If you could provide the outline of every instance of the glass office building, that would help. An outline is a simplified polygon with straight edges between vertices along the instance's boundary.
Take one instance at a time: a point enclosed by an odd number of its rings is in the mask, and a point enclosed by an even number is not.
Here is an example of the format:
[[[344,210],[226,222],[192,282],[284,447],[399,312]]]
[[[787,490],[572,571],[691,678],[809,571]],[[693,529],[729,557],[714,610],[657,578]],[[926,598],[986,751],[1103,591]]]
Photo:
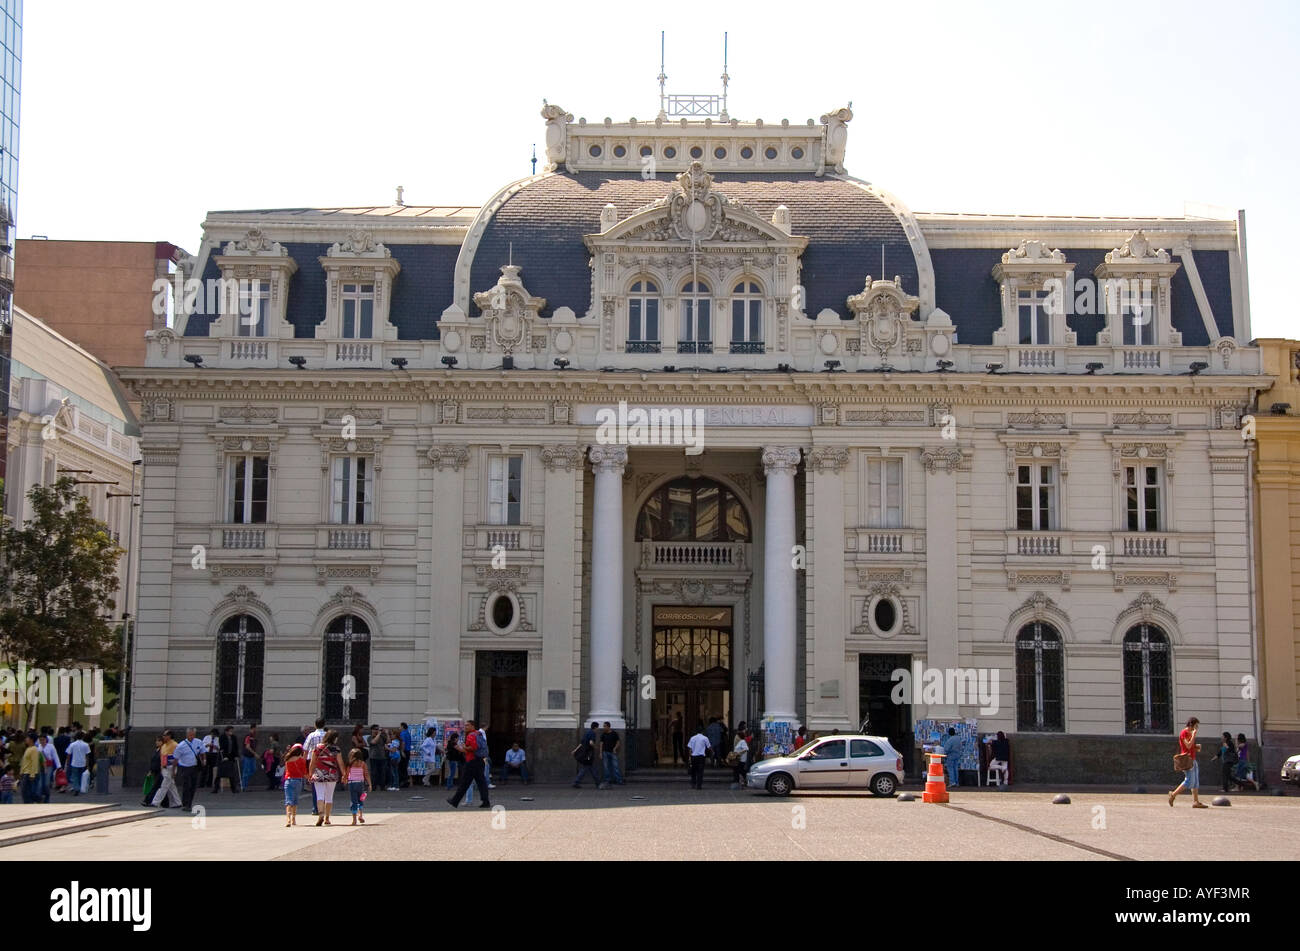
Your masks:
[[[13,247],[17,200],[21,75],[21,40],[23,0],[0,0],[0,70],[4,79],[0,84],[0,479],[4,474],[10,380],[9,367],[13,281]]]

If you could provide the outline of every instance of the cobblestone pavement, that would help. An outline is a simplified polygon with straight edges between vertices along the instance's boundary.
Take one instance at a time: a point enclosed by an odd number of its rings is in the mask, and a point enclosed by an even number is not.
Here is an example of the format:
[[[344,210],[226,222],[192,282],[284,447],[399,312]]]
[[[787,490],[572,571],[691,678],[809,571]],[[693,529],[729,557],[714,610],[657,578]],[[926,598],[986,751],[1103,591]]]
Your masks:
[[[494,811],[472,806],[451,810],[438,790],[420,789],[373,793],[365,826],[350,827],[345,795],[330,828],[315,827],[307,796],[296,828],[284,828],[281,794],[256,791],[239,795],[201,796],[198,815],[168,809],[143,820],[6,846],[3,837],[19,830],[0,828],[0,856],[7,860],[206,860],[473,859],[477,860],[610,859],[797,860],[801,859],[1138,860],[1243,858],[1289,860],[1300,858],[1300,796],[1235,795],[1231,806],[1194,811],[1184,795],[1171,810],[1163,794],[1073,790],[1071,805],[1053,805],[1052,790],[954,791],[947,807],[843,792],[809,792],[783,799],[722,788],[693,791],[682,785],[632,785],[605,790],[513,785],[493,790]],[[32,814],[42,806],[0,808],[0,825]],[[134,810],[139,801],[118,796]]]

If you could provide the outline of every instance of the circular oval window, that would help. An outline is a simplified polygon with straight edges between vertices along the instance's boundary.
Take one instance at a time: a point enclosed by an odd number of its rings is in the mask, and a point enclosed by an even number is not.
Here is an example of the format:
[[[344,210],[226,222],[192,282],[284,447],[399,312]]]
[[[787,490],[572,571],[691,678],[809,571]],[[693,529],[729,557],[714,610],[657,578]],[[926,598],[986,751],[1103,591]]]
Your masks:
[[[799,147],[795,147],[791,153],[792,157],[797,160],[803,158],[804,154],[803,149]]]
[[[664,154],[665,158],[671,159],[675,158],[677,153],[675,147],[669,146],[664,149]]]
[[[769,160],[775,160],[778,154],[776,149],[773,147],[768,147],[765,151],[765,157]]]
[[[717,147],[714,152],[715,158],[720,160],[725,158],[727,154],[727,150],[722,147]]]
[[[518,612],[514,596],[508,592],[499,592],[493,595],[486,612],[489,625],[495,633],[502,634],[509,632],[515,625]]]
[[[902,617],[901,608],[893,596],[879,595],[871,603],[868,612],[873,633],[883,637],[889,637],[899,632],[902,626]]]
[[[593,157],[599,157],[602,152],[601,146],[597,145],[592,145],[589,149],[589,154]]]
[[[642,146],[639,151],[640,156],[644,157],[652,155],[652,148],[648,146]]]
[[[703,153],[701,147],[695,146],[690,149],[690,154],[692,158],[697,159],[701,158]]]
[[[747,160],[753,158],[753,148],[746,146],[742,148],[741,153],[742,158]]]
[[[621,158],[626,155],[626,149],[623,145],[619,145],[614,147],[614,153],[616,157]]]

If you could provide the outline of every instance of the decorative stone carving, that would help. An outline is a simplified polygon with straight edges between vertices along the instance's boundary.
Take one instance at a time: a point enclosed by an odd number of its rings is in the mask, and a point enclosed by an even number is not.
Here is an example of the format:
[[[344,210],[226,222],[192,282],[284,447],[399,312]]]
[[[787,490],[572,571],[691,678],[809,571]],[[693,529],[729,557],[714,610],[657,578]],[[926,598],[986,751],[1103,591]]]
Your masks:
[[[953,447],[945,447],[936,449],[926,449],[921,454],[921,461],[927,473],[948,472],[955,472],[965,467],[966,461],[964,454],[960,449]]]
[[[559,106],[550,104],[544,99],[540,116],[546,120],[546,137],[545,152],[547,160],[546,171],[553,171],[565,162],[567,146],[567,125],[574,121],[574,116]]]
[[[764,447],[761,458],[764,475],[769,475],[774,472],[788,472],[793,473],[799,465],[801,455],[799,447]]]
[[[1027,427],[1038,429],[1048,426],[1064,428],[1066,421],[1065,413],[1044,413],[1036,408],[1032,413],[1008,413],[1008,428]]]
[[[288,257],[288,251],[277,242],[272,241],[261,229],[254,228],[247,231],[244,236],[236,241],[227,243],[224,250],[224,255],[267,255],[281,257]]]
[[[815,472],[841,473],[847,465],[849,460],[849,450],[842,447],[820,447],[814,449],[808,456],[808,470]]]
[[[1130,425],[1142,428],[1149,426],[1159,426],[1168,427],[1172,421],[1172,415],[1167,413],[1148,413],[1145,408],[1140,408],[1137,413],[1116,413],[1113,418],[1115,426]]]
[[[430,463],[439,471],[449,467],[452,471],[458,471],[468,464],[470,456],[467,446],[461,445],[435,445],[427,451],[426,456]]]
[[[626,446],[604,445],[597,445],[589,447],[588,456],[594,472],[602,472],[622,474],[627,465],[628,459],[628,451]]]
[[[853,117],[850,101],[848,106],[829,112],[819,118],[825,129],[825,138],[824,167],[828,167],[840,174],[845,173],[844,164],[847,136],[847,124]]]
[[[581,468],[583,455],[582,448],[575,446],[558,445],[544,447],[540,454],[544,467],[549,471],[563,471],[570,472]]]
[[[1120,263],[1139,263],[1170,264],[1170,258],[1169,251],[1162,249],[1154,249],[1149,240],[1140,228],[1124,242],[1121,247],[1108,252],[1105,257],[1105,262],[1109,264]]]
[[[528,293],[519,277],[520,267],[508,264],[501,267],[501,277],[491,290],[474,294],[474,302],[483,313],[487,331],[485,344],[487,350],[507,354],[530,351],[533,343],[533,331],[541,329],[539,312],[546,302],[544,298],[534,297]]]
[[[862,292],[847,298],[847,305],[859,322],[859,347],[862,353],[871,348],[878,352],[882,360],[892,351],[903,353],[905,348],[906,326],[913,323],[910,316],[919,306],[919,298],[905,293],[901,287],[901,279],[897,276],[891,281],[884,280],[874,281],[868,274]]]

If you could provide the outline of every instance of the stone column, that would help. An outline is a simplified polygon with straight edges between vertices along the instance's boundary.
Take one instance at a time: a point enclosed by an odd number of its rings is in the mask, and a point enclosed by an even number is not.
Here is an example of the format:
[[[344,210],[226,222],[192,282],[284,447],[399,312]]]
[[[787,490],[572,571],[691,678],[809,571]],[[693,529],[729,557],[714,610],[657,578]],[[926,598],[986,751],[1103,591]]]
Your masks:
[[[621,704],[621,686],[623,642],[623,512],[622,479],[629,455],[625,446],[591,446],[589,454],[594,473],[591,602],[591,694],[588,720],[609,721],[616,728],[625,729]]]
[[[812,450],[807,461],[809,548],[806,618],[809,661],[813,668],[812,691],[807,704],[808,727],[817,732],[836,730],[849,733],[858,723],[849,719],[849,695],[857,690],[857,678],[845,678],[845,640],[850,624],[846,616],[844,538],[844,470],[849,460],[849,451],[842,447],[822,447]]]
[[[766,478],[764,562],[764,608],[765,722],[790,723],[792,729],[797,728],[796,699],[796,598],[795,569],[792,563],[795,540],[795,505],[794,478],[800,459],[799,447],[776,446],[763,448],[762,463]]]
[[[461,637],[464,626],[462,615],[462,533],[464,518],[464,470],[471,457],[467,446],[438,443],[428,450],[427,458],[433,469],[432,511],[431,515],[430,612],[427,679],[427,704],[425,714],[440,719],[460,719],[464,714],[461,704]],[[472,690],[466,700],[472,700]]]
[[[543,558],[542,639],[536,709],[531,723],[538,728],[565,730],[565,742],[571,741],[571,730],[578,725],[579,709],[575,703],[579,679],[576,675],[575,658],[580,656],[579,633],[581,629],[581,505],[584,453],[577,445],[544,446],[540,454],[545,473],[545,526]],[[554,691],[557,704],[552,706],[551,695]],[[533,682],[530,666],[530,687]]]
[[[961,450],[951,447],[922,451],[921,459],[926,471],[925,485],[926,541],[926,602],[927,668],[957,668],[959,660],[958,625],[957,506],[956,473],[965,460]],[[957,706],[940,704],[926,707],[924,717],[956,717],[959,712]]]

